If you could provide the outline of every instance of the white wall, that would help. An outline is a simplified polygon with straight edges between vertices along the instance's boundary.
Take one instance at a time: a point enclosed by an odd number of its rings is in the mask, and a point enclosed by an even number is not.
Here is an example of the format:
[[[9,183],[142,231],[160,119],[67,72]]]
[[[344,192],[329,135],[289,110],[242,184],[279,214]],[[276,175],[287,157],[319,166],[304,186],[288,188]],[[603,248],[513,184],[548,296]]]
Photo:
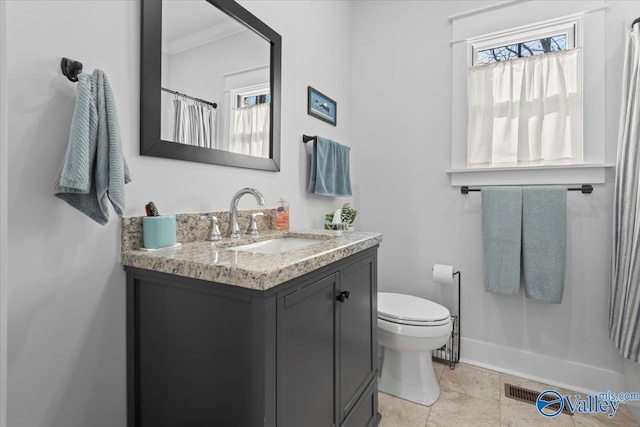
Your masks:
[[[139,156],[139,59],[140,5],[138,1],[110,1],[7,1],[8,27],[9,145],[9,309],[9,368],[8,426],[113,427],[126,425],[125,350],[125,276],[119,261],[119,224],[115,217],[103,228],[53,196],[53,180],[65,152],[76,89],[60,72],[60,59],[64,56],[83,62],[86,73],[101,67],[109,76],[116,98],[125,153],[134,181],[127,186],[127,215],[142,215],[144,204],[153,199],[163,213],[226,209],[235,190],[251,185],[261,190],[272,207],[282,194],[291,202],[292,227],[321,226],[324,214],[344,201],[306,194],[307,146],[300,141],[302,133],[318,134],[350,144],[352,136],[350,60],[351,4],[344,2],[241,2],[283,36],[282,98],[282,172],[271,173]],[[307,85],[312,85],[338,101],[340,120],[335,128],[306,114]],[[309,29],[310,21],[327,31],[320,37]],[[241,203],[242,209],[253,207],[255,201],[248,198]]]
[[[478,193],[462,196],[458,188],[451,188],[446,172],[451,160],[451,126],[466,126],[466,117],[451,118],[451,29],[447,16],[482,6],[479,2],[443,1],[425,2],[369,1],[356,2],[353,47],[354,132],[358,156],[354,156],[354,166],[361,184],[355,203],[361,210],[360,227],[384,232],[385,240],[380,250],[379,287],[434,299],[452,307],[452,290],[434,284],[430,276],[433,263],[452,264],[463,273],[462,308],[462,357],[470,362],[510,371],[583,390],[622,390],[622,360],[608,338],[608,297],[613,187],[611,170],[604,185],[597,185],[591,196],[574,193],[568,194],[568,240],[566,286],[563,304],[551,305],[525,299],[524,295],[514,297],[495,295],[484,291],[482,260],[481,205]],[[606,161],[614,161],[620,96],[624,27],[640,14],[640,2],[609,1],[606,16],[606,73],[601,78],[606,90]],[[504,22],[509,22],[509,9],[504,9]],[[548,7],[552,3],[542,1],[540,7]]]
[[[222,94],[224,90],[224,75],[230,73],[265,65],[269,63],[270,53],[270,44],[252,31],[245,31],[185,51],[170,55],[169,88],[183,93],[214,102],[221,102]],[[244,46],[241,51],[237,46]]]

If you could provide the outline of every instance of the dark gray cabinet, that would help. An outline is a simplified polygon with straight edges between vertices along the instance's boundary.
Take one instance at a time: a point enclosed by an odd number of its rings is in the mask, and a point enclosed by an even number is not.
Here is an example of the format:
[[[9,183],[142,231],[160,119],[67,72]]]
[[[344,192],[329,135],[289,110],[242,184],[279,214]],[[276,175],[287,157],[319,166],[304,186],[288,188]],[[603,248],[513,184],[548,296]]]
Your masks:
[[[376,246],[265,291],[258,291],[127,267],[128,393],[129,426],[160,427],[166,426],[363,427],[375,426],[379,421],[377,410],[377,356],[376,323],[377,303]]]
[[[336,413],[335,409],[336,365],[335,349],[337,326],[335,319],[338,282],[336,273],[331,275],[286,296],[277,302],[277,392],[277,418],[279,427],[295,427],[299,426],[318,427],[331,427],[336,425]]]
[[[365,258],[342,269],[340,275],[341,289],[349,291],[349,298],[339,305],[339,361],[340,374],[339,391],[340,415],[343,419],[352,409],[360,396],[368,385],[375,377],[377,370],[377,294],[374,264],[370,258]]]

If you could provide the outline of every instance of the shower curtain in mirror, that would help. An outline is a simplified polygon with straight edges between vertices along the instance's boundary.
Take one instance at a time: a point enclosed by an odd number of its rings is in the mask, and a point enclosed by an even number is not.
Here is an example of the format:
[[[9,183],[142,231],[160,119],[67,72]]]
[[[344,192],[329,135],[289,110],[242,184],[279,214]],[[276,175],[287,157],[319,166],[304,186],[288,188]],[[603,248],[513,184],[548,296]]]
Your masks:
[[[269,158],[270,152],[270,103],[264,103],[252,106],[236,108],[232,110],[232,126],[230,146],[230,151],[237,153],[260,157]]]
[[[213,106],[195,101],[193,104],[188,104],[184,99],[174,98],[173,102],[174,106],[174,141],[180,143],[208,148],[216,148],[216,110]]]
[[[638,80],[640,76],[639,62],[640,58],[640,25],[634,25],[628,34],[623,75],[622,98],[619,127],[616,176],[615,181],[612,268],[612,278],[610,294],[610,336],[623,357],[638,362],[640,354],[640,331],[638,327],[640,320],[640,204],[639,196],[640,140],[640,88]]]

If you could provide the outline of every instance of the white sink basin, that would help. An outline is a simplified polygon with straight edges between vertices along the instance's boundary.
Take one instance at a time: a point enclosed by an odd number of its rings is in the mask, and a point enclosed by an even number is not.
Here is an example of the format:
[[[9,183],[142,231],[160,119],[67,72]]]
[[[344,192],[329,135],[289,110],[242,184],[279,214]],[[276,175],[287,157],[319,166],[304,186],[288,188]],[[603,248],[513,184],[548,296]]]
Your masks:
[[[321,242],[321,240],[304,238],[295,238],[291,237],[289,238],[279,238],[238,246],[227,248],[230,250],[250,252],[255,253],[274,254],[302,248]]]

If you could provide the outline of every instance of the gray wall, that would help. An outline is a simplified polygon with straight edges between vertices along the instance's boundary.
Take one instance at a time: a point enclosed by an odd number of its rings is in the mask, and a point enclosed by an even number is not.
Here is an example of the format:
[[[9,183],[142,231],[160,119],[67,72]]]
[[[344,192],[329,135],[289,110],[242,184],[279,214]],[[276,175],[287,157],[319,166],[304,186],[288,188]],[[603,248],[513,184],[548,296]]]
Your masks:
[[[354,158],[354,167],[362,185],[355,202],[362,212],[360,227],[383,231],[386,239],[380,250],[379,285],[382,290],[404,292],[433,299],[452,307],[453,291],[433,283],[430,270],[433,263],[452,264],[463,273],[462,308],[462,357],[469,362],[584,390],[597,390],[604,387],[622,388],[622,360],[608,338],[608,295],[610,270],[613,179],[612,169],[608,173],[606,185],[597,185],[591,196],[574,193],[568,194],[568,246],[565,297],[562,305],[550,305],[526,299],[523,295],[513,297],[490,294],[484,291],[482,260],[481,206],[479,193],[462,196],[458,188],[451,188],[446,170],[451,166],[451,126],[466,126],[466,117],[451,117],[451,27],[447,16],[479,7],[478,2],[412,2],[372,1],[355,3],[353,50],[354,133],[359,155]],[[606,145],[607,161],[613,162],[615,158],[625,27],[640,14],[640,2],[609,1],[606,13],[606,75],[600,76],[606,91]],[[507,22],[510,12],[506,7],[503,14]],[[540,7],[547,7],[552,3],[542,1]]]
[[[161,211],[168,213],[226,209],[234,192],[245,186],[255,186],[263,192],[270,207],[284,194],[291,203],[292,227],[321,226],[325,214],[344,201],[306,194],[308,146],[301,142],[302,133],[320,134],[349,144],[352,135],[350,95],[350,34],[351,4],[344,2],[241,2],[283,36],[282,173],[253,171],[139,156],[139,59],[140,7],[139,1],[16,1],[7,3],[9,112],[9,275],[8,426],[108,427],[125,426],[125,277],[119,261],[119,224],[112,211],[112,220],[103,228],[53,196],[53,181],[66,147],[77,87],[60,74],[60,58],[66,56],[83,62],[86,73],[101,67],[109,77],[115,93],[125,153],[134,181],[127,186],[127,215],[141,215],[146,202],[154,200]],[[340,124],[337,129],[306,114],[307,85],[312,85],[337,100],[340,106]],[[309,21],[326,30],[321,38],[308,29]],[[256,201],[246,199],[240,208],[251,208]]]

